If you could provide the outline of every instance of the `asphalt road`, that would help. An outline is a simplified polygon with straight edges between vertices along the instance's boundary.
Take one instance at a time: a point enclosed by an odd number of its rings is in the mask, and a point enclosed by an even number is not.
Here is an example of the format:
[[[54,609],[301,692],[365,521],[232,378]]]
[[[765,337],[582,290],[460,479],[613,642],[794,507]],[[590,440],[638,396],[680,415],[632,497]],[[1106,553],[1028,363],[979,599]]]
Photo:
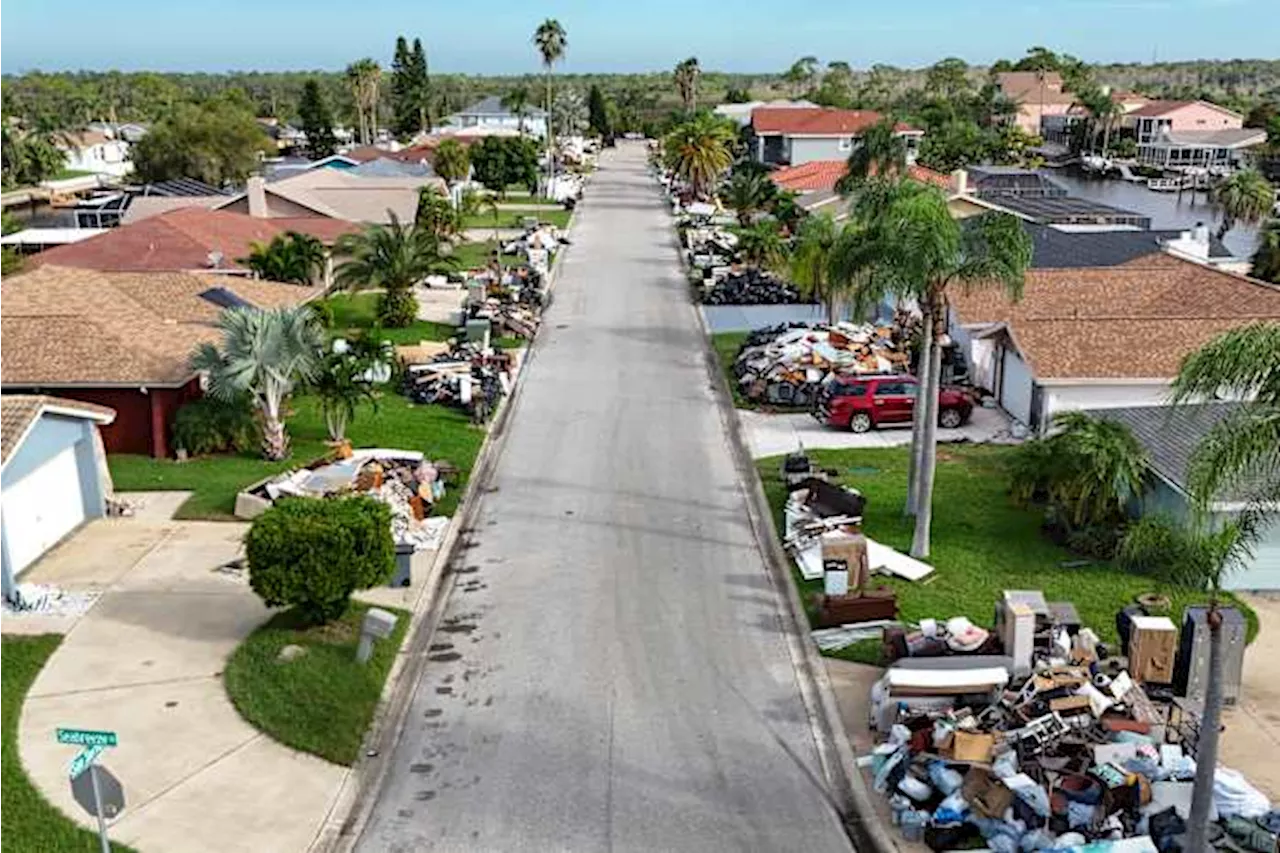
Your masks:
[[[733,463],[661,195],[645,169],[643,148],[634,144],[606,152],[582,208],[537,351],[529,366],[500,458],[457,573],[401,738],[358,849],[366,851],[848,851],[850,847],[821,781],[818,756],[780,624],[781,607],[747,523],[743,482]]]

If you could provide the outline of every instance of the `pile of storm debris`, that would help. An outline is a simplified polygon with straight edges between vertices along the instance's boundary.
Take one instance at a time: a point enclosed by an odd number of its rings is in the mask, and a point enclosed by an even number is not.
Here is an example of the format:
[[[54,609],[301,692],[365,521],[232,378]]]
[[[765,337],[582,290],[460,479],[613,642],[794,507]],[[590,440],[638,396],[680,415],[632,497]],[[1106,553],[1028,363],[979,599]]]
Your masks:
[[[420,452],[389,449],[339,450],[338,458],[324,458],[304,467],[278,474],[250,486],[237,496],[235,514],[240,518],[253,519],[282,497],[331,498],[363,493],[388,504],[392,513],[392,532],[397,545],[423,549],[438,547],[448,523],[448,518],[430,517],[431,510],[445,495],[446,483],[457,481],[458,469],[447,461],[429,461]]]
[[[835,325],[787,324],[756,330],[746,338],[733,364],[733,372],[742,395],[753,402],[806,407],[814,402],[821,384],[834,377],[908,372],[910,359],[906,339],[898,325],[881,325],[840,323]]]
[[[532,338],[538,329],[546,297],[543,289],[544,275],[530,265],[503,269],[494,265],[476,274],[468,281],[463,322],[482,320],[490,322],[494,334]]]
[[[504,254],[523,257],[529,267],[544,277],[549,271],[551,263],[562,247],[570,243],[566,232],[552,225],[537,224],[534,217],[529,217],[530,221],[526,223],[525,232],[520,236],[502,244],[501,249]]]
[[[871,692],[870,725],[885,739],[859,762],[872,776],[874,789],[887,797],[893,820],[905,838],[941,851],[979,846],[1002,853],[1018,851],[1182,851],[1186,842],[1208,647],[1206,608],[1188,608],[1180,634],[1172,620],[1130,606],[1117,616],[1118,644],[1105,643],[1080,619],[1072,602],[1048,602],[1039,590],[1008,590],[994,605],[994,628],[985,628],[962,616],[882,628],[882,657],[891,664]],[[1238,772],[1218,766],[1214,783],[1215,823],[1209,827],[1214,850],[1276,851],[1280,812]],[[1243,660],[1244,621],[1238,610],[1224,609],[1228,673]],[[1229,682],[1228,697],[1238,696],[1238,682]]]
[[[496,349],[489,344],[490,320],[468,321],[467,332],[474,340],[454,339],[448,342],[423,342],[417,345],[396,347],[402,366],[402,393],[418,404],[440,404],[464,410],[478,424],[487,422],[497,409],[503,397],[511,392],[517,367],[514,353]]]
[[[703,281],[700,296],[702,303],[712,305],[773,305],[809,303],[813,301],[802,296],[796,287],[767,271],[734,263],[725,275]]]

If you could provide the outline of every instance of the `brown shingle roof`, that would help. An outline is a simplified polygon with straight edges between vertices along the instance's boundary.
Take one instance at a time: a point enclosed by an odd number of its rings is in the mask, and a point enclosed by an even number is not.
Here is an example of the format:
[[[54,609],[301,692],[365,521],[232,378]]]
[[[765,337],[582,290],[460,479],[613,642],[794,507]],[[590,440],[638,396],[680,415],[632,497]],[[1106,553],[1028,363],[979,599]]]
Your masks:
[[[1063,91],[1063,80],[1058,72],[1049,72],[1043,75],[1043,81],[1039,72],[1031,71],[999,72],[996,76],[996,82],[1003,95],[1020,104],[1038,105],[1042,100],[1046,104],[1073,103],[1074,96]]]
[[[30,426],[45,409],[54,408],[78,414],[107,423],[114,419],[116,411],[104,406],[56,397],[40,395],[7,394],[0,398],[0,462],[7,462],[20,443]]]
[[[238,260],[249,255],[254,243],[269,243],[273,237],[286,231],[310,233],[322,242],[332,242],[354,225],[322,219],[313,220],[290,219],[284,224],[279,220],[259,219],[225,210],[210,210],[203,206],[188,206],[118,227],[96,237],[45,251],[35,257],[35,263],[119,272],[145,272],[149,270],[207,270],[211,252],[221,252],[220,269],[244,269]]]
[[[29,273],[6,278],[0,288],[3,310],[0,326],[3,344],[1,382],[12,385],[178,385],[193,376],[187,361],[196,344],[219,339],[215,323],[223,309],[199,294],[212,288],[222,288],[257,307],[268,308],[296,304],[314,298],[322,289],[248,279],[238,276],[177,273],[105,273],[45,265]]]
[[[1167,379],[1175,376],[1182,358],[1224,331],[1258,320],[1280,320],[1280,288],[1163,254],[1114,268],[1040,269],[1028,271],[1022,301],[1011,305],[994,289],[952,295],[952,307],[962,323],[1005,323],[1038,379],[1095,378]]]

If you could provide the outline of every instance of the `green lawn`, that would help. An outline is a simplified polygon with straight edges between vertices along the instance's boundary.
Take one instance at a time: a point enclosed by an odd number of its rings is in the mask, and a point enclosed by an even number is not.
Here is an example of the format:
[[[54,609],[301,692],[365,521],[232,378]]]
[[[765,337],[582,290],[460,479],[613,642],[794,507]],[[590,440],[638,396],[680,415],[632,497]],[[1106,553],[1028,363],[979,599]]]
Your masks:
[[[89,176],[95,174],[90,171],[61,168],[55,175],[48,179],[54,181]]]
[[[732,369],[735,358],[750,332],[723,332],[711,335],[711,342],[730,389],[735,407],[742,409],[753,409],[758,408],[757,404],[747,400],[741,393],[737,379],[734,375]]]
[[[571,216],[570,212],[559,208],[535,211],[500,211],[495,225],[495,218],[489,213],[477,214],[463,218],[463,227],[469,229],[516,228],[523,228],[523,219],[530,216],[534,217],[540,222],[549,223],[559,228],[565,228]]]
[[[486,266],[497,246],[497,242],[492,240],[481,242],[468,242],[455,245],[452,251],[452,256],[457,258],[461,269],[473,269]],[[513,265],[521,262],[520,258],[514,255],[503,255],[502,259],[503,265]]]
[[[1040,535],[1040,513],[1015,506],[1008,497],[1003,462],[1012,448],[988,446],[945,446],[939,448],[930,562],[939,569],[922,583],[878,577],[874,580],[896,588],[901,618],[909,621],[965,615],[980,625],[991,625],[996,600],[1004,589],[1041,589],[1049,601],[1073,601],[1083,621],[1105,641],[1116,641],[1114,615],[1140,593],[1159,592],[1170,596],[1174,605],[1171,617],[1179,624],[1184,606],[1204,601],[1204,595],[1162,584],[1103,563],[1068,569],[1062,565],[1079,559]],[[909,448],[868,450],[808,451],[815,464],[840,471],[842,483],[859,489],[867,500],[863,529],[873,539],[907,552],[912,536],[912,522],[902,516]],[[757,461],[779,530],[786,491],[780,477],[780,456]],[[844,649],[837,656],[872,662],[879,643],[872,642]],[[821,591],[822,581],[805,582],[793,572],[807,606],[810,593]],[[1249,638],[1257,634],[1256,615],[1240,602],[1249,624]]]
[[[328,452],[324,422],[314,398],[300,397],[293,400],[293,413],[287,422],[293,450],[291,460],[271,463],[251,454],[202,457],[182,462],[139,455],[113,454],[107,458],[116,489],[121,491],[190,490],[196,493],[177,511],[178,518],[223,520],[232,517],[236,494],[244,487],[264,477],[322,456]],[[421,451],[432,459],[446,459],[461,468],[460,488],[450,488],[436,510],[441,514],[453,514],[486,433],[471,424],[466,412],[441,406],[419,406],[396,393],[386,392],[380,400],[377,411],[362,406],[347,432],[355,447],[381,447]]]
[[[229,659],[223,676],[228,694],[240,714],[251,724],[279,742],[339,764],[350,765],[358,758],[362,740],[372,719],[385,682],[408,627],[410,613],[392,609],[399,616],[393,636],[376,642],[373,656],[366,666],[355,662],[360,622],[368,606],[354,602],[341,619],[322,626],[307,627],[294,609],[279,613],[245,639]],[[307,653],[286,663],[278,660],[278,652],[290,643],[304,647]]]
[[[351,333],[370,327],[375,323],[377,302],[379,297],[378,293],[340,293],[329,297],[328,302],[333,312],[334,319],[333,328]],[[407,327],[382,329],[383,338],[395,344],[414,344],[424,340],[431,341],[445,341],[456,336],[457,328],[447,324],[425,321],[417,321]]]
[[[3,834],[0,838],[0,849],[7,853],[33,853],[38,850],[53,853],[96,853],[100,849],[97,833],[82,829],[45,800],[27,776],[19,760],[18,731],[21,708],[28,690],[46,661],[59,645],[61,637],[57,635],[27,636],[5,636],[2,641],[0,711],[4,760],[0,767],[0,809],[4,817]],[[113,842],[112,850],[122,853],[131,853],[132,849]]]

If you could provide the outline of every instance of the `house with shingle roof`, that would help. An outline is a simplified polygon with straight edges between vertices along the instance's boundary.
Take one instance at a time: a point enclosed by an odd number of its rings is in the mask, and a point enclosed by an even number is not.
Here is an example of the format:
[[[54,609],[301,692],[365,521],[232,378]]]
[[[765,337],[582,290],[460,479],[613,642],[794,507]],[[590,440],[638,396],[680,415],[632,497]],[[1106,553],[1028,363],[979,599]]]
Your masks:
[[[3,596],[8,599],[18,576],[48,550],[90,518],[105,515],[106,498],[112,487],[97,429],[114,421],[115,413],[111,408],[58,397],[14,394],[0,397],[0,562]]]
[[[1242,115],[1219,105],[1204,101],[1152,100],[1125,115],[1124,125],[1133,129],[1137,143],[1137,160],[1144,165],[1172,169],[1239,166],[1247,149],[1265,143],[1268,137],[1263,128],[1244,128]]]
[[[748,150],[756,161],[769,165],[799,166],[814,161],[846,160],[866,131],[883,120],[882,114],[872,111],[812,107],[759,107],[751,112],[748,137]],[[906,140],[908,151],[908,162],[914,162],[915,154],[924,132],[899,121],[895,126],[895,132]]]
[[[197,344],[221,340],[216,324],[222,312],[231,305],[271,308],[300,304],[319,296],[323,289],[235,276],[168,272],[102,272],[45,264],[27,273],[6,277],[0,287],[0,389],[5,394],[52,394],[113,409],[117,418],[101,432],[108,452],[148,454],[157,457],[169,456],[172,417],[183,403],[202,396],[200,380],[188,361]]]
[[[1157,250],[1108,267],[1034,268],[1027,272],[1022,299],[1010,303],[997,288],[951,295],[951,335],[966,350],[977,385],[986,388],[1012,417],[1036,431],[1046,429],[1054,414],[1062,411],[1166,404],[1170,385],[1184,357],[1225,331],[1259,321],[1280,322],[1280,287]]]

